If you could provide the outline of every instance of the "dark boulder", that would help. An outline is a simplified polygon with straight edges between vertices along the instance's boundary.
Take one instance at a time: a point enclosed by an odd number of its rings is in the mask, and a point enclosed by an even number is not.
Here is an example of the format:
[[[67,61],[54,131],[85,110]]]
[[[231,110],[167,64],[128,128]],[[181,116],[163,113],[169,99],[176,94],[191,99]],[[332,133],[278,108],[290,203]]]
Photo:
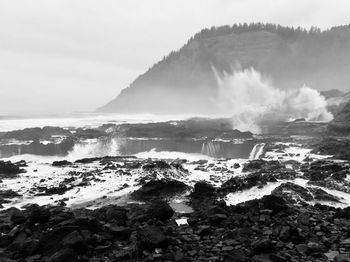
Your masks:
[[[8,190],[1,190],[0,193],[0,200],[3,199],[9,199],[21,196],[16,192],[10,189],[6,189]]]
[[[58,251],[62,248],[62,241],[67,235],[76,230],[79,230],[79,226],[73,225],[68,225],[58,225],[54,226],[51,230],[44,231],[39,240],[39,246],[40,252],[46,255],[51,255]]]
[[[241,190],[249,189],[255,186],[262,186],[267,184],[267,182],[275,182],[277,181],[276,176],[274,174],[266,173],[255,172],[242,177],[233,177],[227,181],[221,186],[221,190],[227,193],[228,192],[235,192]]]
[[[154,251],[155,248],[164,248],[168,246],[169,244],[169,239],[165,236],[163,232],[159,227],[153,226],[146,226],[142,228],[141,228],[138,233],[138,237],[140,244],[141,249],[147,249],[150,251]]]
[[[288,209],[288,207],[285,200],[281,197],[273,195],[265,195],[261,200],[265,209],[268,209],[272,210],[273,213],[277,213],[284,210]]]
[[[252,160],[245,164],[242,170],[244,172],[262,171],[267,172],[265,171],[270,171],[275,172],[285,168],[285,165],[281,163],[278,161],[272,160],[274,161],[269,161],[258,159],[260,160]]]
[[[335,217],[350,219],[350,207],[346,207],[346,208],[339,210],[336,212]]]
[[[213,195],[215,190],[215,189],[212,184],[209,183],[205,181],[199,181],[194,185],[194,189],[192,193],[191,192],[191,197],[209,197]]]
[[[231,261],[240,262],[246,262],[248,261],[248,257],[246,255],[242,250],[238,249],[234,249],[234,250],[223,252],[223,261],[226,262],[233,262]]]
[[[80,253],[84,252],[84,251],[87,247],[85,241],[85,240],[78,230],[76,230],[68,234],[64,237],[62,241],[62,245],[66,247],[71,248]]]
[[[263,240],[258,240],[252,243],[252,254],[258,254],[269,253],[273,253],[276,251],[276,247],[275,246],[272,242],[271,240],[267,239],[261,239]]]
[[[48,188],[44,187],[44,192],[37,193],[36,195],[54,195],[56,194],[61,195],[68,191],[68,190],[72,188],[70,188],[65,185],[66,184],[60,183],[59,186],[50,187]]]
[[[27,257],[35,254],[36,253],[37,253],[39,245],[39,241],[36,239],[31,239],[29,238],[25,240],[19,249],[18,252],[21,257]]]
[[[128,218],[127,214],[127,210],[121,207],[115,206],[108,206],[105,213],[106,219],[109,222],[117,223],[119,225],[125,225],[126,221]]]
[[[118,239],[124,240],[128,240],[131,234],[132,233],[130,228],[123,226],[110,226],[109,228],[114,236]]]
[[[132,195],[133,198],[139,200],[148,200],[152,198],[159,197],[169,197],[173,196],[177,194],[184,193],[189,188],[185,183],[175,180],[155,180],[148,182],[145,184],[139,189],[133,192]]]
[[[10,161],[4,161],[0,160],[0,177],[5,177],[9,175],[14,175],[25,172],[24,171],[24,170],[19,167],[19,166],[14,163],[13,163]]]
[[[28,219],[29,219],[29,222],[33,224],[40,223],[40,224],[48,222],[50,218],[51,214],[49,210],[47,208],[38,206],[37,205],[33,205],[28,208],[27,208],[30,212]]]
[[[158,160],[154,161],[151,161],[141,166],[144,171],[149,171],[155,169],[170,169],[171,167],[168,163],[162,160]]]
[[[23,212],[17,209],[13,209],[13,211],[11,217],[12,218],[10,218],[13,223],[14,224],[16,225],[21,224],[27,221],[27,215]]]
[[[52,164],[52,166],[56,166],[59,167],[63,166],[72,165],[72,162],[70,162],[66,160],[61,160],[63,161],[54,161]]]
[[[322,201],[336,202],[337,203],[341,202],[339,198],[328,193],[322,189],[320,188],[308,187],[309,191],[313,194],[315,200]]]
[[[282,184],[273,190],[271,194],[277,196],[282,197],[290,203],[294,203],[300,201],[304,202],[305,201],[310,201],[314,199],[313,196],[309,190],[299,185],[295,184],[291,182],[287,182]]]
[[[59,250],[51,256],[48,260],[48,262],[76,262],[77,260],[77,256],[73,249],[67,248]]]
[[[166,220],[172,217],[174,213],[174,211],[167,202],[166,202],[162,200],[157,200],[153,201],[147,211],[147,213],[151,218],[155,218],[159,220]]]

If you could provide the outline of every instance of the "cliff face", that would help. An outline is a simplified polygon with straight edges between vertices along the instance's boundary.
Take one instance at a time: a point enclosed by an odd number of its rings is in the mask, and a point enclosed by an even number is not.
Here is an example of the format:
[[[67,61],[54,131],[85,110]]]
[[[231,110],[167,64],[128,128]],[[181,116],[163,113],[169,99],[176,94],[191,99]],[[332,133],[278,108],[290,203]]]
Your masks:
[[[138,77],[130,86],[126,88],[112,101],[98,109],[99,111],[125,113],[156,113],[160,114],[179,113],[205,114],[218,112],[216,100],[218,85],[213,71],[214,67],[220,72],[231,72],[233,66],[238,63],[243,67],[253,67],[271,78],[276,86],[284,89],[289,88],[296,88],[306,84],[319,90],[326,90],[335,88],[346,91],[350,80],[350,62],[350,26],[335,27],[327,31],[294,29],[268,24],[253,24],[249,25],[241,25],[227,26],[203,30],[192,38],[179,50],[170,54],[152,67],[144,74]]]

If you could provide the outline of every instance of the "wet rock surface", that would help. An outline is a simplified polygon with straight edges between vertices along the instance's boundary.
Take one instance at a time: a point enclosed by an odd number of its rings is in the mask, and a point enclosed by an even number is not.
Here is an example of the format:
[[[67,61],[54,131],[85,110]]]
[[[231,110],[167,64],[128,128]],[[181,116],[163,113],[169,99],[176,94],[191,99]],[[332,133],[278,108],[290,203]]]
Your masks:
[[[314,147],[313,152],[322,154],[327,155],[332,155],[334,158],[339,159],[350,160],[350,150],[349,152],[350,144],[350,139],[345,137],[328,137],[324,139],[320,141],[319,141],[315,144],[312,146]]]
[[[232,129],[232,124],[230,119],[217,119],[193,118],[185,120],[155,123],[115,124],[104,124],[98,127],[91,127],[79,128],[69,127],[65,128],[48,126],[41,128],[37,127],[11,131],[7,132],[0,132],[0,157],[10,157],[14,155],[29,154],[51,156],[55,155],[66,156],[73,150],[75,145],[81,145],[92,142],[88,140],[95,140],[96,144],[107,146],[113,144],[115,139],[123,140],[118,150],[123,154],[129,155],[150,150],[154,148],[166,151],[178,148],[177,151],[184,151],[190,153],[201,153],[202,149],[202,144],[206,142],[208,149],[206,153],[209,155],[235,156],[239,157],[249,154],[251,143],[247,142],[247,145],[239,144],[234,145],[230,143],[225,143],[219,140],[232,141],[236,139],[253,139],[252,133],[248,132],[242,132]],[[215,143],[216,151],[211,152],[212,140],[219,139]]]
[[[177,226],[175,220],[178,215],[162,200],[144,205],[131,204],[121,207],[112,205],[93,210],[83,209],[71,209],[54,206],[41,207],[36,205],[28,206],[24,211],[13,208],[0,212],[1,228],[0,244],[1,250],[0,255],[1,261],[200,261],[349,261],[350,240],[346,229],[350,226],[350,212],[346,209],[342,210],[320,205],[311,206],[306,204],[297,208],[286,201],[281,196],[268,195],[259,200],[253,200],[234,206],[226,206],[223,202],[207,199],[206,203],[188,216],[188,224]]]
[[[12,163],[11,161],[4,161],[0,160],[0,178],[3,177],[17,175],[17,174],[25,172],[25,170],[20,167],[22,167],[26,166],[26,165],[25,161],[21,161],[16,163]]]
[[[62,161],[47,164],[53,169],[63,172],[58,181],[49,184],[50,175],[29,189],[34,197],[47,198],[63,196],[52,206],[24,205],[21,210],[12,207],[0,212],[0,261],[274,261],[349,261],[350,241],[348,229],[350,225],[350,210],[331,207],[345,202],[333,192],[350,192],[349,173],[349,162],[330,159],[314,159],[309,155],[302,156],[287,151],[290,146],[267,144],[263,158],[239,163],[234,159],[204,160],[190,162],[182,160],[141,159],[130,156],[119,156],[84,158],[74,162]],[[116,178],[126,178],[125,184],[119,184],[108,193],[113,194],[133,186],[135,190],[127,196],[133,201],[125,201],[122,206],[105,204],[120,200],[106,195],[100,199],[105,206],[88,209],[82,206],[74,208],[65,207],[66,203],[82,190],[110,181]],[[226,195],[261,190],[272,185],[270,192],[254,200],[227,206]],[[1,190],[0,194],[1,204],[8,205],[14,199],[21,199],[21,195],[12,190]],[[175,210],[173,201],[180,200],[191,207],[191,211]],[[280,154],[273,159],[268,159],[270,149]],[[15,163],[20,168],[26,169],[26,163]],[[207,179],[193,176],[192,172],[197,172]],[[143,203],[132,204],[135,200]],[[185,223],[177,222],[185,219]]]
[[[143,201],[144,200],[148,200],[157,197],[162,197],[164,198],[174,196],[174,195],[183,193],[190,188],[185,183],[175,180],[169,180],[163,179],[165,180],[153,180],[146,183],[139,189],[133,192],[132,195],[133,198],[139,200]]]
[[[20,130],[10,131],[5,133],[0,136],[1,139],[7,139],[28,140],[49,139],[53,136],[67,136],[71,135],[71,131],[58,127],[47,126],[42,128],[37,127],[33,128],[28,128]]]

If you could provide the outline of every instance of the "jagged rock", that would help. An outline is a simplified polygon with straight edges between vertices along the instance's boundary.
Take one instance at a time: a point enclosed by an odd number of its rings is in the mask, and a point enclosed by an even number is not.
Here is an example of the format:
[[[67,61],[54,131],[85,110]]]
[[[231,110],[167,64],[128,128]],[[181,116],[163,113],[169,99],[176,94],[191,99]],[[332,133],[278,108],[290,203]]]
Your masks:
[[[30,223],[34,224],[37,223],[45,223],[49,221],[51,214],[49,210],[43,207],[37,206],[38,205],[33,205],[29,208],[30,212],[30,213],[28,218]]]
[[[222,190],[226,193],[230,192],[234,192],[252,188],[252,187],[266,185],[268,181],[269,182],[277,182],[277,180],[274,174],[263,174],[259,172],[257,172],[241,177],[234,177],[225,182],[221,187]]]
[[[272,210],[273,213],[276,213],[288,209],[288,207],[285,200],[281,197],[272,195],[265,195],[261,200],[261,201],[266,209],[268,209]]]
[[[16,192],[10,189],[6,190],[0,190],[0,199],[1,197],[0,201],[2,199],[9,199],[21,196]]]
[[[310,214],[308,213],[302,213],[298,215],[297,220],[298,223],[304,225],[309,225],[310,221]]]
[[[54,195],[56,194],[61,195],[68,191],[70,188],[64,184],[62,182],[59,186],[55,187],[44,188],[44,192],[37,193],[36,195]]]
[[[155,218],[159,220],[166,220],[172,217],[174,213],[174,211],[169,205],[167,202],[160,200],[155,200],[157,201],[153,201],[147,211],[147,213],[150,217]]]
[[[4,161],[0,160],[0,177],[5,177],[11,175],[15,175],[24,172],[24,170],[19,167],[19,166],[14,163],[13,163],[10,161]]]
[[[252,254],[273,253],[276,249],[274,245],[271,240],[267,239],[261,239],[263,240],[259,240],[253,243],[252,244]]]
[[[138,238],[140,242],[142,250],[143,249],[147,249],[153,252],[155,248],[163,248],[167,246],[168,246],[169,242],[168,238],[164,235],[163,231],[158,227],[154,226],[147,226],[139,230]]]
[[[274,261],[270,259],[270,255],[268,254],[262,254],[260,255],[254,255],[251,260],[253,262],[274,262]]]
[[[191,194],[191,197],[200,197],[202,196],[209,197],[214,193],[215,189],[210,183],[203,181],[198,181],[194,186],[194,190]]]
[[[58,251],[51,256],[48,260],[48,262],[75,262],[77,261],[77,257],[74,251],[75,250],[69,249],[71,248],[67,248]]]
[[[126,240],[130,238],[131,232],[130,228],[123,226],[111,226],[109,228],[114,236],[119,239]]]
[[[79,252],[79,253],[83,252],[86,248],[86,244],[84,239],[80,233],[76,230],[68,234],[63,238],[62,243],[63,246],[74,249],[74,250]]]
[[[208,225],[203,225],[199,227],[198,230],[198,234],[201,236],[209,235],[212,231],[212,227]]]
[[[350,146],[350,140],[346,138],[337,138],[327,137],[312,147],[314,147],[314,148],[312,152],[321,154],[326,155],[332,155],[334,159],[339,159],[350,160],[350,153],[348,149]]]
[[[337,217],[343,218],[350,219],[350,207],[347,207],[341,210],[338,210],[335,215]]]
[[[265,172],[271,171],[274,172],[278,171],[282,169],[285,169],[285,165],[282,164],[278,161],[268,161],[260,159],[258,160],[252,160],[245,164],[242,170],[244,172],[252,172],[256,171]]]
[[[17,209],[14,209],[11,216],[11,221],[16,225],[24,223],[26,220],[27,222],[27,215],[24,214],[24,213]]]
[[[339,198],[328,193],[322,189],[320,188],[309,187],[308,190],[312,193],[315,200],[324,201],[336,202],[337,203],[341,202]]]
[[[349,175],[350,171],[346,170],[341,170],[341,171],[333,173],[331,176],[332,178],[336,180],[343,181],[347,176],[348,173]]]
[[[54,161],[52,164],[52,166],[59,166],[57,167],[63,166],[72,165],[72,162],[70,162],[66,160],[61,160],[63,161]]]
[[[295,203],[299,201],[310,201],[314,199],[312,195],[309,191],[309,190],[303,187],[298,185],[291,182],[287,182],[282,184],[273,190],[271,194],[274,195],[283,197],[292,203]]]
[[[182,182],[175,180],[156,180],[145,183],[140,189],[139,189],[133,192],[132,195],[133,198],[139,200],[146,200],[157,197],[168,197],[185,192],[188,188],[188,186]]]
[[[344,254],[339,254],[341,255],[337,255],[334,259],[333,261],[336,262],[350,262],[350,258],[349,256]]]
[[[107,221],[111,222],[115,222],[120,225],[125,225],[125,223],[128,217],[127,216],[127,210],[121,207],[115,206],[108,206],[107,209],[105,213]]]
[[[168,163],[162,160],[157,160],[159,161],[152,161],[143,165],[142,164],[142,169],[146,171],[149,171],[155,169],[170,169],[171,167]]]
[[[31,239],[29,238],[25,240],[21,246],[18,252],[21,257],[29,257],[37,253],[39,246],[39,240],[35,239]]]
[[[248,260],[248,258],[242,250],[237,249],[235,250],[223,252],[223,258],[225,262],[229,262],[233,261],[238,262],[247,262]]]

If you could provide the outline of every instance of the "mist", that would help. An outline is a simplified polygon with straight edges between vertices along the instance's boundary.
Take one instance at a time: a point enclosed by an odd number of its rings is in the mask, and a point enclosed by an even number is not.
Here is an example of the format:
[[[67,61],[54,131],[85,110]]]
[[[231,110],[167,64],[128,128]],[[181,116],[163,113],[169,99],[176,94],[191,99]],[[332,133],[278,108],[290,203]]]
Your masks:
[[[274,86],[272,79],[265,77],[258,71],[252,67],[247,69],[234,69],[231,75],[225,72],[221,74],[214,69],[214,71],[218,84],[218,93],[217,102],[222,114],[228,115],[232,115],[233,128],[243,131],[250,131],[254,133],[261,133],[261,125],[266,121],[288,121],[302,118],[309,121],[323,121],[327,122],[332,120],[333,116],[327,109],[327,103],[325,98],[316,90],[305,85],[301,87],[289,90],[283,90]]]
[[[42,1],[5,0],[0,2],[0,114],[42,114],[55,113],[60,114],[75,111],[93,111],[109,101],[147,69],[172,51],[178,49],[192,36],[204,28],[228,24],[259,21],[309,28],[315,26],[325,29],[335,25],[348,23],[348,1],[340,0],[336,3],[328,0],[293,1],[281,0],[277,5],[275,0],[261,1],[257,0],[239,1],[216,0],[176,1],[163,0],[141,1],[132,0],[126,1],[115,1],[107,0],[102,2],[94,0],[55,1]],[[263,8],[267,12],[260,12]]]

